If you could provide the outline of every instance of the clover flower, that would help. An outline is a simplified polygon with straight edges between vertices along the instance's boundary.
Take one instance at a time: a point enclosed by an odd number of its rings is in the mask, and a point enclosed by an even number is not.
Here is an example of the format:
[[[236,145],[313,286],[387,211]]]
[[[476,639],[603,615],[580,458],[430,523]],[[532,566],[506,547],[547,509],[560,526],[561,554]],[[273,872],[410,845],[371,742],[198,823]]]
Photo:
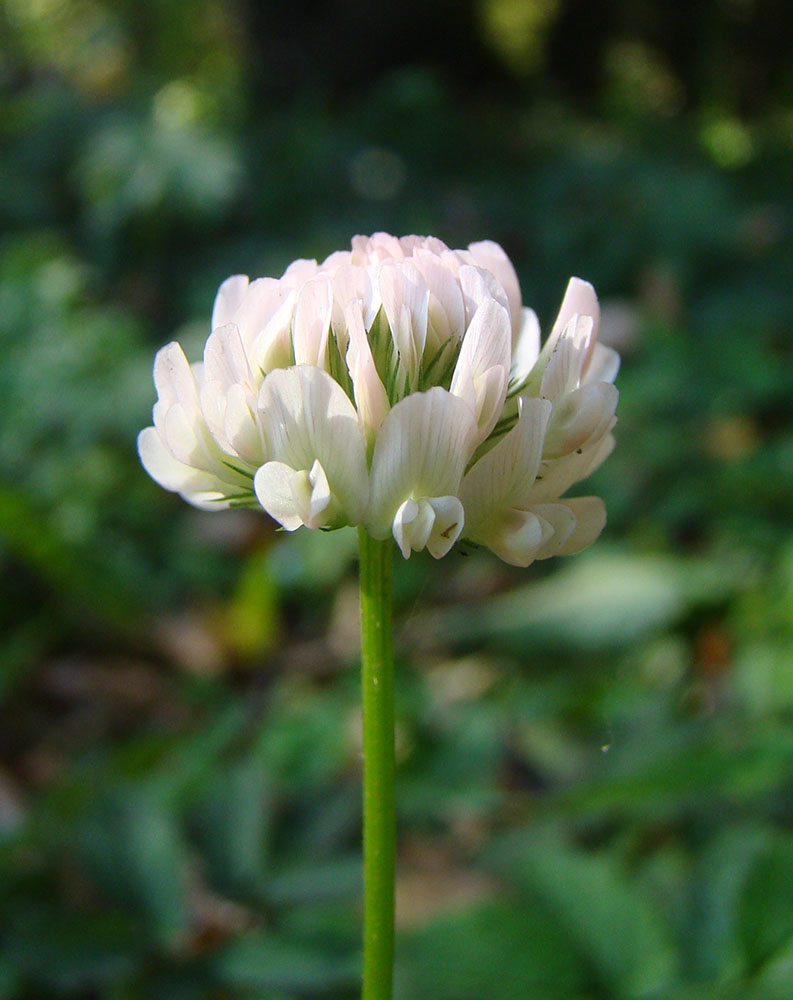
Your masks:
[[[535,559],[576,552],[596,539],[605,522],[605,508],[597,497],[563,498],[564,492],[599,466],[613,446],[618,355],[598,342],[599,307],[592,285],[572,277],[547,342],[542,346],[536,313],[523,305],[517,275],[502,247],[488,240],[454,251],[438,239],[381,234],[353,238],[351,250],[336,252],[321,263],[298,259],[279,279],[232,276],[218,290],[202,363],[190,365],[178,343],[167,344],[157,355],[153,374],[158,394],[152,424],[138,436],[142,465],[157,482],[199,507],[260,506],[286,530],[362,525],[374,539],[394,538],[404,557],[425,548],[436,558],[443,557],[460,537],[488,548],[508,563],[525,567]]]

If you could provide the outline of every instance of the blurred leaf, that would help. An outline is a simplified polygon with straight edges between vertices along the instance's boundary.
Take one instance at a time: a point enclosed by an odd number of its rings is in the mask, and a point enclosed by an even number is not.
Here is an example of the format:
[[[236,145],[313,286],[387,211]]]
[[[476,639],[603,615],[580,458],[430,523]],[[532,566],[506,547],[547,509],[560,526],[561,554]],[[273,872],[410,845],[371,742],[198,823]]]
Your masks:
[[[267,900],[276,905],[317,902],[342,899],[355,899],[360,895],[362,887],[362,861],[359,854],[331,860],[320,864],[306,864],[278,870],[266,879],[265,889]]]
[[[565,927],[523,899],[511,899],[483,904],[435,919],[422,929],[401,935],[397,950],[396,997],[400,1000],[421,996],[431,997],[435,1000],[520,1000],[564,1000],[577,994],[587,982],[586,964],[568,948]]]
[[[3,951],[8,970],[15,969],[19,977],[45,987],[73,993],[100,989],[131,975],[142,957],[143,943],[133,931],[129,922],[113,914],[91,915],[74,910],[65,911],[40,905],[37,909],[18,907],[12,925],[5,929]]]
[[[351,986],[358,980],[358,959],[320,951],[289,941],[283,940],[272,934],[252,934],[228,944],[211,961],[211,971],[221,983],[249,990],[293,991],[301,996],[310,996],[342,986]]]
[[[187,931],[189,920],[187,897],[187,850],[175,816],[144,789],[131,787],[106,794],[78,826],[77,845],[80,857],[103,891],[141,918],[157,940],[168,946],[174,946]]]
[[[758,969],[771,959],[782,946],[788,944],[793,934],[793,838],[780,834],[757,860],[749,874],[746,889],[741,902],[740,926],[741,936],[751,968]]]
[[[767,841],[768,833],[760,827],[737,825],[720,831],[700,854],[690,882],[690,910],[682,941],[683,949],[693,979],[718,982],[728,981],[744,971],[738,931],[742,895],[747,875]]]
[[[513,649],[522,649],[529,642],[582,650],[627,646],[653,631],[672,625],[697,605],[721,602],[740,586],[740,581],[718,564],[658,555],[637,555],[608,551],[602,545],[542,582],[524,585],[477,606],[475,614],[470,608],[457,608],[428,619],[427,628],[457,642],[490,640]]]
[[[264,762],[254,755],[224,769],[214,778],[194,813],[195,835],[209,864],[211,882],[223,891],[251,895],[260,894],[264,887],[265,859],[268,846],[272,807],[270,782]]]
[[[614,859],[602,854],[584,853],[548,836],[540,838],[527,831],[501,838],[487,847],[486,858],[496,871],[516,881],[558,925],[570,944],[569,954],[590,963],[598,980],[619,998],[638,998],[669,987],[675,980],[676,960],[671,929],[665,924],[651,898],[622,871]]]

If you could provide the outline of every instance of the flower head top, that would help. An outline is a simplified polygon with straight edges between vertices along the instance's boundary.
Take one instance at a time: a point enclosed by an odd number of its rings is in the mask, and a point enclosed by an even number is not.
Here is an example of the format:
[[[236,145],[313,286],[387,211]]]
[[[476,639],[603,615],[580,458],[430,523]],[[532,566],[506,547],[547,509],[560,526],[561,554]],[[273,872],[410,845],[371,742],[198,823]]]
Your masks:
[[[321,263],[298,259],[279,279],[232,276],[218,290],[202,363],[190,365],[178,344],[169,344],[158,353],[153,372],[158,395],[152,424],[138,436],[143,466],[156,481],[198,507],[261,506],[286,530],[362,524],[375,539],[393,536],[405,557],[425,547],[438,559],[461,537],[486,546],[509,563],[525,566],[535,559],[578,551],[597,537],[606,520],[602,502],[594,497],[560,499],[567,489],[599,466],[613,446],[618,355],[598,342],[599,306],[591,284],[572,278],[550,335],[542,349],[537,315],[523,305],[517,275],[501,246],[488,240],[454,251],[438,239],[382,234],[353,238],[351,251],[337,251]]]

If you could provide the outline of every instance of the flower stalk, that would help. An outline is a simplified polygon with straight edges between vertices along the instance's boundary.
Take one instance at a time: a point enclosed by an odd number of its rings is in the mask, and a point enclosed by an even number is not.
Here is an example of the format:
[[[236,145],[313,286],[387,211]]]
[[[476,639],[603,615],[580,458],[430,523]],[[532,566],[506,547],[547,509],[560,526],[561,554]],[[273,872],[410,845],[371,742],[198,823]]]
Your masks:
[[[394,946],[395,808],[395,776],[393,669],[391,597],[392,540],[376,541],[361,527],[359,531],[359,574],[362,662],[364,904],[362,1000],[392,1000]]]

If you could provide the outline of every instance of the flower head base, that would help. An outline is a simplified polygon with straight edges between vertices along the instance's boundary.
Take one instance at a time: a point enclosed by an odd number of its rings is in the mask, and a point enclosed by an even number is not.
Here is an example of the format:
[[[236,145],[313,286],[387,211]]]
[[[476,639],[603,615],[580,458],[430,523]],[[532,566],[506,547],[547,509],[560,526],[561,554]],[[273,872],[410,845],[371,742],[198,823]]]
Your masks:
[[[177,343],[158,352],[154,374],[158,393],[153,425],[140,433],[139,450],[144,467],[157,482],[199,507],[262,506],[285,530],[363,525],[374,538],[394,537],[404,557],[425,548],[438,559],[461,537],[485,546],[509,563],[524,566],[536,559],[578,551],[596,538],[606,521],[602,502],[594,497],[560,499],[567,489],[598,467],[613,447],[618,356],[598,342],[599,307],[591,284],[572,278],[550,335],[542,350],[537,316],[522,304],[517,275],[502,248],[489,240],[453,251],[436,238],[378,235],[353,238],[351,250],[334,253],[323,262],[296,260],[279,279],[233,276],[223,283],[216,298],[203,363],[189,365]]]

